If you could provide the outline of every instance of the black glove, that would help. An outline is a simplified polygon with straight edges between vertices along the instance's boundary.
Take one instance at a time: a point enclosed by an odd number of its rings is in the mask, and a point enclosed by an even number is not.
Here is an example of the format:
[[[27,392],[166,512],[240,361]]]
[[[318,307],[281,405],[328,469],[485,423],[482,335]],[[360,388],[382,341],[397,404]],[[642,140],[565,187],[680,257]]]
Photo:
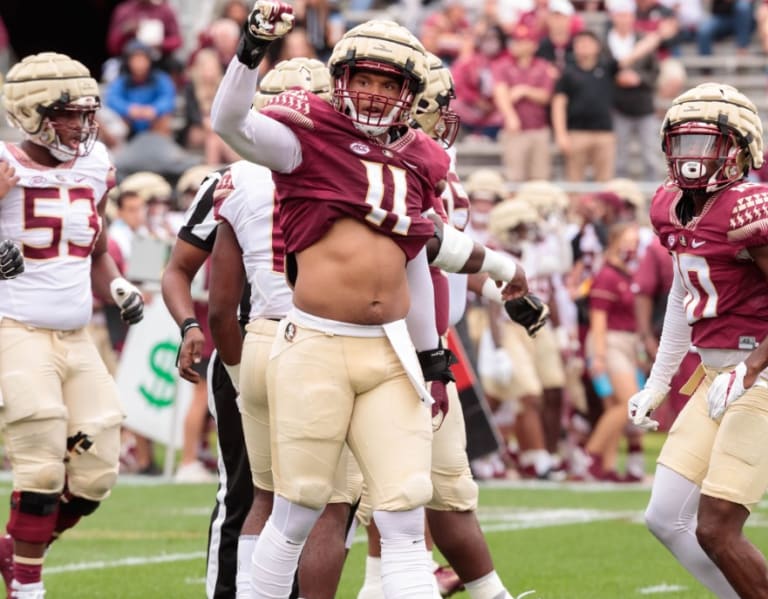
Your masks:
[[[417,352],[418,359],[421,367],[424,378],[427,383],[434,382],[439,384],[429,385],[432,396],[435,401],[432,407],[432,417],[436,416],[441,411],[445,417],[449,408],[447,395],[444,388],[445,384],[456,380],[450,368],[451,365],[458,362],[451,351],[442,347],[436,349]]]
[[[24,272],[24,263],[22,254],[20,249],[12,240],[5,240],[0,243],[0,279],[12,279]]]
[[[528,294],[520,298],[506,301],[504,306],[511,320],[519,324],[525,328],[529,336],[533,337],[548,321],[550,312],[548,306],[542,302],[540,298],[532,294]]]
[[[276,39],[284,36],[292,29],[294,22],[293,7],[277,0],[258,0],[255,4],[245,23],[236,52],[239,61],[251,69],[256,68],[263,58],[270,43]]]
[[[143,317],[144,301],[140,290],[123,278],[119,277],[111,281],[110,288],[111,294],[120,311],[121,320],[130,325],[135,324],[141,321]]]

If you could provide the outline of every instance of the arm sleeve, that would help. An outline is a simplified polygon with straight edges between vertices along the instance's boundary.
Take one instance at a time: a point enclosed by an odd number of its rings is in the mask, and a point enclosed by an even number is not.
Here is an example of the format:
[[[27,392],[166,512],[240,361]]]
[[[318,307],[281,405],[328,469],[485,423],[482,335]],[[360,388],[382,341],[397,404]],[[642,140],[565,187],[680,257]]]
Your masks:
[[[663,328],[656,358],[644,388],[666,392],[669,388],[670,382],[691,345],[691,329],[686,320],[684,306],[685,291],[677,270],[675,270],[672,285],[669,293],[667,307],[663,323]]]
[[[426,249],[424,248],[407,265],[407,274],[411,300],[411,306],[406,319],[407,326],[414,345],[417,351],[424,351],[439,347],[439,338],[436,328],[435,304],[434,299],[434,290],[427,262]]]
[[[454,325],[461,320],[466,310],[468,282],[468,277],[466,274],[446,273],[449,285],[449,321],[450,325]]]
[[[301,145],[298,138],[289,127],[264,115],[250,109],[252,99],[257,89],[258,72],[254,69],[249,69],[234,57],[230,63],[216,93],[211,110],[211,118],[214,131],[222,137],[232,149],[245,159],[281,173],[290,173],[300,165],[302,160]]]

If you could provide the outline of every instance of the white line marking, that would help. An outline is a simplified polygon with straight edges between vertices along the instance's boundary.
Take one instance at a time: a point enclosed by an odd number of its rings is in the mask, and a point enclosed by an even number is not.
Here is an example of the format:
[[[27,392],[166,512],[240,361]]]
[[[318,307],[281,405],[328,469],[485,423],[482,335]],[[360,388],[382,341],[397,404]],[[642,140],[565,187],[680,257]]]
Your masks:
[[[645,595],[655,594],[670,593],[675,592],[682,591],[687,589],[687,587],[680,585],[672,585],[664,583],[657,585],[638,589],[638,593]]]
[[[45,575],[91,570],[95,570],[128,566],[140,566],[142,565],[194,560],[205,558],[206,552],[194,552],[192,553],[166,554],[154,556],[144,556],[128,557],[110,561],[99,561],[74,563],[48,567],[45,568]]]

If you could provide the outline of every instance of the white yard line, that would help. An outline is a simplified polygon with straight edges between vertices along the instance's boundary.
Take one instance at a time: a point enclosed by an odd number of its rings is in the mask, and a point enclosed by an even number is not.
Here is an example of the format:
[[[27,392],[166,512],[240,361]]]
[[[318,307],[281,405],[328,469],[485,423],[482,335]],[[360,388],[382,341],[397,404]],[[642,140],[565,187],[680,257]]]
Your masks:
[[[103,560],[88,562],[80,562],[55,566],[45,567],[45,576],[56,574],[90,570],[97,570],[120,567],[133,566],[195,560],[205,558],[206,553],[201,551],[196,552],[171,554],[163,554],[155,556],[138,556],[122,558],[115,560],[107,561]]]
[[[687,587],[680,585],[672,585],[664,583],[658,585],[640,588],[637,592],[643,595],[659,594],[679,592],[687,589]]]

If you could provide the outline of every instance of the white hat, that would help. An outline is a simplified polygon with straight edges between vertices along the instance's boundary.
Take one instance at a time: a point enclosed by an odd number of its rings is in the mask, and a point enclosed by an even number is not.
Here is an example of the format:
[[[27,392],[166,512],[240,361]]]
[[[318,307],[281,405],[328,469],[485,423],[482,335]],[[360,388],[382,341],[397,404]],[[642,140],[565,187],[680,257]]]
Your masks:
[[[564,14],[562,15],[570,16],[574,14],[574,8],[569,0],[549,0],[549,11],[555,13]]]
[[[606,0],[605,6],[607,11],[611,13],[636,13],[636,5],[634,0]]]

